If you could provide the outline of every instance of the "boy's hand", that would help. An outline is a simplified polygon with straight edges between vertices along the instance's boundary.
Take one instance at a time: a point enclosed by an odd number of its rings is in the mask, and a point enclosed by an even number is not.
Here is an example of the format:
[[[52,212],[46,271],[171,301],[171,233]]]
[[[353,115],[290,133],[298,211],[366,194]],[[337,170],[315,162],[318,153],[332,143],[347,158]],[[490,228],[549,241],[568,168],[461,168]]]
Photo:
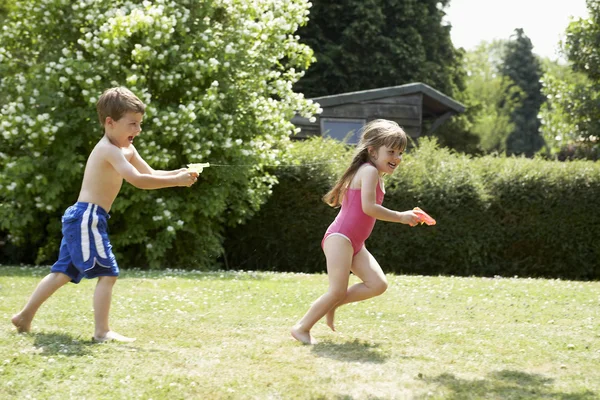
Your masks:
[[[185,186],[189,187],[191,186],[196,182],[199,175],[197,172],[189,171],[187,169],[183,169],[182,171],[177,174],[175,178],[176,178],[177,186]]]

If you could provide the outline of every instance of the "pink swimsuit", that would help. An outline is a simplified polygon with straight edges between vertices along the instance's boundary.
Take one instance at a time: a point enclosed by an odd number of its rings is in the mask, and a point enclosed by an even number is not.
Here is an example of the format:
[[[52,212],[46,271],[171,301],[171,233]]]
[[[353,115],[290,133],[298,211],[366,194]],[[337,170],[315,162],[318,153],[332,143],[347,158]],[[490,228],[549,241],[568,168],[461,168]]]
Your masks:
[[[348,188],[343,199],[340,211],[336,218],[327,230],[321,244],[322,248],[324,242],[330,235],[335,234],[346,237],[350,242],[354,250],[354,256],[364,247],[365,240],[370,236],[376,221],[376,219],[365,214],[362,209],[361,189],[354,189]],[[378,181],[376,192],[376,203],[381,205],[384,198],[384,194]]]

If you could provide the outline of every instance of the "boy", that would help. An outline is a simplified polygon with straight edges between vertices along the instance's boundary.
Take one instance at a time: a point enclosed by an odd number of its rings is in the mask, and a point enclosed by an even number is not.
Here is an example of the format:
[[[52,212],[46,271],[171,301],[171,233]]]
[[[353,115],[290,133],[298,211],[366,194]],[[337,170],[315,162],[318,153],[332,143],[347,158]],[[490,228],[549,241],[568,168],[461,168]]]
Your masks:
[[[95,323],[94,341],[101,342],[111,340],[130,342],[135,340],[110,331],[108,319],[113,287],[119,274],[119,269],[112,251],[107,232],[108,213],[122,185],[123,179],[140,189],[154,189],[178,186],[190,186],[196,182],[198,173],[182,169],[170,171],[154,171],[140,156],[133,145],[134,138],[140,134],[145,107],[142,101],[126,88],[117,87],[106,90],[97,101],[97,110],[100,122],[104,129],[104,135],[91,152],[86,163],[81,190],[76,204],[68,208],[62,218],[63,234],[58,261],[51,267],[51,273],[40,282],[23,309],[11,319],[19,332],[29,332],[31,323],[39,307],[58,289],[69,282],[78,283],[83,278],[98,278],[93,300]]]

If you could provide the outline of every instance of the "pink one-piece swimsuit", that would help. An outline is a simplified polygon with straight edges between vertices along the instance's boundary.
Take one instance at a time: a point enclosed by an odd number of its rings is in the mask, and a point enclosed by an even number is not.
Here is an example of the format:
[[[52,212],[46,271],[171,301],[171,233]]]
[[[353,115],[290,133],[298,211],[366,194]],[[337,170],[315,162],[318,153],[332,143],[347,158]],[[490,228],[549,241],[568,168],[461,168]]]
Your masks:
[[[321,244],[322,248],[326,239],[333,234],[341,235],[347,238],[350,242],[354,251],[353,255],[356,255],[364,246],[366,239],[370,236],[376,221],[376,219],[364,213],[362,209],[361,189],[354,189],[348,188],[343,199],[340,211],[332,224],[328,227]],[[378,182],[376,189],[376,203],[381,205],[384,198],[384,193]]]

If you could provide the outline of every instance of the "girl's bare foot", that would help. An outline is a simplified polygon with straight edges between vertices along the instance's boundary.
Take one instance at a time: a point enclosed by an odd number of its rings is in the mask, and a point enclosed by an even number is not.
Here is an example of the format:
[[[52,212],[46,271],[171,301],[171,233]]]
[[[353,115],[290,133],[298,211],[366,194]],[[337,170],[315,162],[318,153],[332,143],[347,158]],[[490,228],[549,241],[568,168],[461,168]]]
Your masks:
[[[11,321],[16,328],[19,333],[23,333],[31,331],[30,330],[31,320],[28,320],[19,313],[19,314],[14,315],[11,319]]]
[[[314,345],[318,342],[311,336],[309,331],[305,331],[301,330],[298,326],[294,326],[291,330],[291,335],[297,340],[304,344],[310,345]]]
[[[108,331],[105,335],[99,336],[94,335],[93,340],[96,342],[101,343],[109,341],[126,342],[132,342],[136,340],[137,339],[133,338],[126,337],[117,333],[113,331]]]
[[[332,308],[326,315],[326,322],[330,329],[335,332],[336,330],[334,325],[335,311],[336,311],[334,307],[333,309]]]

